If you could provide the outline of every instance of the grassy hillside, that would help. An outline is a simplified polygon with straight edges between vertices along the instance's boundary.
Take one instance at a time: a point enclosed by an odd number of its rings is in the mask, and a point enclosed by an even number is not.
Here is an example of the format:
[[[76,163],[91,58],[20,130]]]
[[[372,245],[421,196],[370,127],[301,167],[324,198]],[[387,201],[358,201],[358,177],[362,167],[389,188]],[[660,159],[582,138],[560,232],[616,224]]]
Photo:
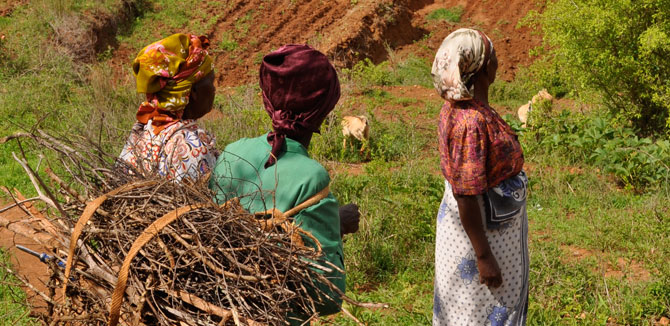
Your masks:
[[[561,99],[557,104],[540,107],[531,128],[521,129],[513,114],[505,117],[519,131],[531,185],[529,202],[531,271],[529,325],[652,325],[670,316],[670,217],[670,159],[670,147],[663,138],[638,138],[624,123],[608,116],[605,109],[581,104],[570,99]],[[363,216],[359,233],[345,237],[345,262],[348,272],[348,294],[358,300],[390,303],[391,309],[373,311],[345,305],[355,316],[368,325],[430,325],[432,315],[435,221],[444,185],[438,166],[436,119],[442,102],[432,89],[428,62],[411,57],[377,65],[365,61],[339,73],[344,93],[336,109],[315,138],[309,152],[331,172],[333,192],[341,203],[358,202]],[[17,6],[10,16],[0,17],[0,33],[6,36],[0,43],[0,137],[36,126],[61,134],[79,134],[103,140],[107,149],[117,153],[133,121],[140,98],[134,92],[128,69],[116,62],[114,47],[94,54],[92,59],[78,59],[71,45],[57,35],[67,25],[85,29],[91,13],[119,11],[116,1],[40,1]],[[271,128],[254,84],[218,89],[214,110],[201,123],[216,135],[219,149],[238,138],[256,136]],[[193,13],[173,0],[136,1],[140,9],[151,3],[151,8],[119,28],[118,42],[145,42],[154,32],[165,36],[170,27],[202,29],[208,22],[188,20]],[[552,69],[539,64],[519,74],[515,82],[498,82],[492,91],[494,108],[507,115],[546,84]],[[366,160],[353,149],[343,150],[338,116],[352,114],[366,114],[372,120],[371,159]],[[0,145],[0,185],[19,188],[24,194],[31,194],[30,183],[10,155],[20,149],[15,142]],[[0,289],[0,320],[11,322],[26,312],[11,302],[23,299],[15,290]],[[319,324],[357,325],[343,316],[324,318]],[[40,150],[24,143],[34,165]]]

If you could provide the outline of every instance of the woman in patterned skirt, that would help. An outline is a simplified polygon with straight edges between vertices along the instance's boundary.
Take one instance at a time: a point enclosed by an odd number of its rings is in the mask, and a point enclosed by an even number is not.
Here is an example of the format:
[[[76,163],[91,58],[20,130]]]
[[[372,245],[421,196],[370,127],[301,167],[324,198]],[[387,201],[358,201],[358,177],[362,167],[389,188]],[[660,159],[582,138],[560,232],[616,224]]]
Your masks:
[[[213,62],[207,51],[209,42],[206,37],[187,34],[175,34],[147,46],[141,50],[132,65],[136,79],[137,91],[146,94],[146,101],[141,104],[136,114],[136,122],[120,155],[121,165],[125,165],[131,173],[154,174],[179,182],[186,177],[195,179],[211,170],[215,164],[217,155],[214,138],[202,129],[198,127],[195,120],[203,116],[211,110],[215,94]]]
[[[528,293],[528,267],[526,196],[527,179],[522,170],[524,161],[521,147],[516,135],[488,103],[488,90],[495,77],[498,64],[492,42],[484,33],[470,29],[459,29],[446,37],[436,55],[432,69],[435,89],[446,100],[439,117],[439,146],[442,172],[445,178],[445,190],[437,219],[434,303],[433,325],[525,325]]]

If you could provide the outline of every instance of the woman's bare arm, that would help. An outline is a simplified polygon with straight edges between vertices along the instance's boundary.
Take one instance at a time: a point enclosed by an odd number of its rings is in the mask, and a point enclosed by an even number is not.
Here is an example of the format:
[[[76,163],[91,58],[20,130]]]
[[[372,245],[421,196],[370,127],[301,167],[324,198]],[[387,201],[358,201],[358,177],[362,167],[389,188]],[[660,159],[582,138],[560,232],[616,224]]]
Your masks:
[[[482,220],[481,211],[476,196],[468,195],[460,195],[454,194],[458,206],[460,219],[464,229],[471,242],[475,252],[481,283],[493,288],[497,288],[501,285],[502,281],[501,271],[493,254],[487,239],[484,226]]]

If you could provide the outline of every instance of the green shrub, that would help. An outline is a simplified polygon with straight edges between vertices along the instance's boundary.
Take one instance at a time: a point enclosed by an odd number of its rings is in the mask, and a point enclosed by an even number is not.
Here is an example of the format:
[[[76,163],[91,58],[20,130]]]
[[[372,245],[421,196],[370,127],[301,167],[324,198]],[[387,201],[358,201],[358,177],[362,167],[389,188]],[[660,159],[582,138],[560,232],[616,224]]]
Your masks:
[[[426,20],[443,20],[448,22],[455,23],[460,22],[461,17],[463,13],[464,9],[461,5],[446,9],[448,8],[441,8],[433,11],[426,16]]]
[[[389,63],[386,61],[376,65],[368,58],[365,59],[358,62],[350,69],[343,69],[343,75],[345,75],[361,89],[364,90],[371,88],[373,86],[388,86],[396,83],[397,79],[392,70]]]
[[[369,58],[362,60],[357,63],[350,69],[343,69],[342,74],[360,91],[365,92],[376,86],[405,85],[420,85],[426,87],[432,87],[432,79],[430,73],[430,65],[423,59],[410,55],[407,59],[394,65],[388,61],[384,61],[378,64],[374,64]]]
[[[497,79],[491,86],[489,90],[490,100],[496,105],[500,105],[515,110],[520,106],[525,104],[542,89],[546,89],[550,94],[556,98],[571,96],[570,89],[559,76],[560,68],[545,57],[534,62],[529,67],[521,67],[516,74],[514,80],[508,82],[503,80]]]
[[[616,115],[632,121],[637,132],[646,136],[655,133],[670,132],[670,63],[667,59],[670,55],[670,0],[625,1],[579,0],[550,0],[544,12],[533,16],[541,25],[549,55],[561,69],[561,77],[585,100],[602,102]]]
[[[587,116],[565,110],[555,114],[546,106],[538,105],[531,113],[529,120],[529,129],[521,132],[528,141],[524,143],[532,151],[539,149],[547,153],[561,153],[574,163],[583,162],[597,167],[606,173],[614,175],[623,185],[640,190],[661,188],[670,185],[670,140],[664,139],[655,139],[637,136],[633,128],[627,126],[618,119],[607,114],[591,114]]]

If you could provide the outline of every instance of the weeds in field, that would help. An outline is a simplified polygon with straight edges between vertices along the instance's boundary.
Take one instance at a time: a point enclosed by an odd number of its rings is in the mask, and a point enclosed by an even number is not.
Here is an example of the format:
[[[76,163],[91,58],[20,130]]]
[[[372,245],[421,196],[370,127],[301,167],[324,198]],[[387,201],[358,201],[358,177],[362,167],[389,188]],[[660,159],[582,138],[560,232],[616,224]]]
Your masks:
[[[529,120],[529,136],[536,140],[532,145],[543,151],[555,153],[560,152],[572,163],[584,162],[600,169],[605,173],[613,175],[625,186],[640,191],[662,189],[668,190],[670,182],[670,140],[645,138],[638,137],[629,125],[607,115],[600,115],[596,112],[585,115],[568,111],[552,112],[550,107],[540,105],[532,111]]]
[[[39,323],[31,318],[27,317],[30,311],[27,305],[25,293],[18,287],[19,281],[6,271],[6,270],[0,270],[0,315],[2,318],[0,321],[0,325],[17,325],[21,326],[26,325],[36,325]],[[0,249],[0,265],[5,265],[9,260],[8,252],[7,254],[4,249]]]
[[[369,91],[374,86],[405,85],[421,85],[427,87],[432,86],[432,79],[430,75],[430,66],[422,59],[412,56],[393,66],[388,60],[376,65],[371,60],[367,58],[357,63],[350,69],[343,69],[342,74],[348,78],[357,90],[361,92]]]
[[[443,20],[452,23],[456,23],[460,22],[464,9],[461,5],[448,8],[441,8],[433,11],[426,16],[426,19],[430,21],[433,20]]]
[[[237,41],[229,34],[231,33],[225,33],[222,38],[219,44],[218,49],[223,51],[232,52],[238,49],[239,45]]]

